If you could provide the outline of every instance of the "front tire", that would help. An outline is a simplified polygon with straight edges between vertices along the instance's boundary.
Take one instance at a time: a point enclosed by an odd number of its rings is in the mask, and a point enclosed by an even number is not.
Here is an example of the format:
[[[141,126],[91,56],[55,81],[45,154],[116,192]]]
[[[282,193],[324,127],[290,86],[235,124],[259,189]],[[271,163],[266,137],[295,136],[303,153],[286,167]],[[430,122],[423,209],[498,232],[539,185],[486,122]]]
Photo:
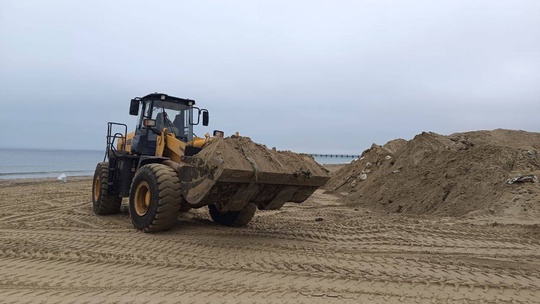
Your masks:
[[[107,195],[107,187],[109,175],[109,166],[108,162],[102,162],[97,164],[94,175],[93,180],[92,194],[93,212],[97,215],[102,215],[119,213],[120,211],[122,199],[121,197]]]
[[[168,166],[161,164],[149,164],[140,168],[135,175],[131,186],[129,204],[129,209],[133,225],[139,230],[146,232],[154,232],[168,230],[175,226],[180,210],[181,202],[180,181],[175,171]]]
[[[227,226],[235,227],[239,227],[247,225],[251,221],[254,216],[256,209],[256,205],[252,203],[248,203],[243,209],[239,211],[227,212],[226,213],[220,212],[215,204],[208,205],[210,215],[213,221],[220,224]]]

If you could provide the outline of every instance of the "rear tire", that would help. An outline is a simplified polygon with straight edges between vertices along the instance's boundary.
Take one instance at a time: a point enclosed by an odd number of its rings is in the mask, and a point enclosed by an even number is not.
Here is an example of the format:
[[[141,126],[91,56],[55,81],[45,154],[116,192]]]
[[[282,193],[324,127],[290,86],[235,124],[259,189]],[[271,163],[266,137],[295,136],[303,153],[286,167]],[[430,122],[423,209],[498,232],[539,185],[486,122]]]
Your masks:
[[[129,209],[133,225],[139,230],[146,232],[154,232],[168,230],[175,226],[180,210],[181,202],[180,181],[175,171],[168,166],[161,164],[149,164],[140,168],[135,175],[131,186],[129,202]]]
[[[109,166],[108,162],[102,162],[97,164],[93,180],[92,195],[93,210],[96,215],[102,215],[119,213],[121,205],[122,199],[121,197],[111,196],[107,195],[107,187],[109,175]]]
[[[247,225],[251,221],[254,216],[256,209],[256,205],[252,203],[248,203],[241,211],[237,211],[229,212],[224,213],[220,212],[215,204],[208,205],[210,215],[213,221],[220,224],[227,226],[235,227],[239,227]]]

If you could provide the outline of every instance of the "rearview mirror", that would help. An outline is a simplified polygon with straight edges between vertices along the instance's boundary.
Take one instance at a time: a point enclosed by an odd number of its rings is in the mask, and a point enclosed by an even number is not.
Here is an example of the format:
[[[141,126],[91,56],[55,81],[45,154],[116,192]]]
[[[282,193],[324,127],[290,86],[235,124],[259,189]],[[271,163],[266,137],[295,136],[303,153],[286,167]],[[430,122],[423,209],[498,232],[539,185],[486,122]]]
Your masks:
[[[209,122],[209,112],[207,110],[203,110],[202,114],[203,116],[202,120],[203,122],[202,121],[203,126],[208,126]]]
[[[129,113],[130,115],[137,116],[139,112],[139,100],[132,99],[131,101]]]

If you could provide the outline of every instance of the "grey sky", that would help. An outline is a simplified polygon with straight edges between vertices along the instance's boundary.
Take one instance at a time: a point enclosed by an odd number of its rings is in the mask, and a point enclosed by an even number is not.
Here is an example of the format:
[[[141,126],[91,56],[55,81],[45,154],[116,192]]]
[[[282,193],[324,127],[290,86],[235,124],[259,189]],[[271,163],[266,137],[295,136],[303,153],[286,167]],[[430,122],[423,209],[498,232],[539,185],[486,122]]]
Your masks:
[[[382,1],[17,1],[0,0],[0,80],[2,135],[1,147],[103,149],[107,121],[127,122],[134,129],[135,119],[128,115],[129,100],[155,91],[195,99],[199,106],[210,110],[211,124],[208,128],[196,127],[198,136],[217,128],[229,134],[236,131],[268,146],[302,152],[359,153],[373,142],[380,144],[398,137],[408,139],[425,130],[445,134],[469,130],[506,128],[540,132],[540,0],[487,1]]]

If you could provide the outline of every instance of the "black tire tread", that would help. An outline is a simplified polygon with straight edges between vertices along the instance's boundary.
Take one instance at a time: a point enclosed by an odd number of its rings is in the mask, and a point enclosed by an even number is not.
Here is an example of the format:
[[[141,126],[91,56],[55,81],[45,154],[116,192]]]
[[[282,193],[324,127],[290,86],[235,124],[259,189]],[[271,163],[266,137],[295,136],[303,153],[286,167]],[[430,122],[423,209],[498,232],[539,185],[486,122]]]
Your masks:
[[[139,169],[136,175],[143,174],[150,174],[157,182],[157,189],[152,189],[152,191],[158,190],[158,196],[157,207],[154,215],[149,219],[145,225],[141,226],[134,224],[136,228],[145,232],[157,232],[171,229],[176,225],[178,216],[180,211],[180,207],[182,198],[180,192],[180,182],[176,172],[168,166],[161,164],[148,164]]]
[[[234,227],[241,227],[247,225],[252,219],[256,211],[256,205],[252,203],[248,203],[241,211],[236,211],[224,213],[220,212],[215,205],[208,205],[210,215],[213,221],[220,224],[227,226]]]
[[[101,162],[97,164],[95,172],[93,182],[97,175],[99,175],[100,185],[100,194],[98,198],[94,198],[94,187],[92,190],[93,206],[93,210],[96,215],[104,215],[120,213],[121,211],[121,205],[122,199],[121,197],[111,196],[107,195],[107,186],[109,175],[109,167],[108,162]]]
[[[235,221],[233,222],[231,226],[239,227],[247,225],[253,218],[257,208],[255,204],[251,203],[248,203],[239,214]]]

